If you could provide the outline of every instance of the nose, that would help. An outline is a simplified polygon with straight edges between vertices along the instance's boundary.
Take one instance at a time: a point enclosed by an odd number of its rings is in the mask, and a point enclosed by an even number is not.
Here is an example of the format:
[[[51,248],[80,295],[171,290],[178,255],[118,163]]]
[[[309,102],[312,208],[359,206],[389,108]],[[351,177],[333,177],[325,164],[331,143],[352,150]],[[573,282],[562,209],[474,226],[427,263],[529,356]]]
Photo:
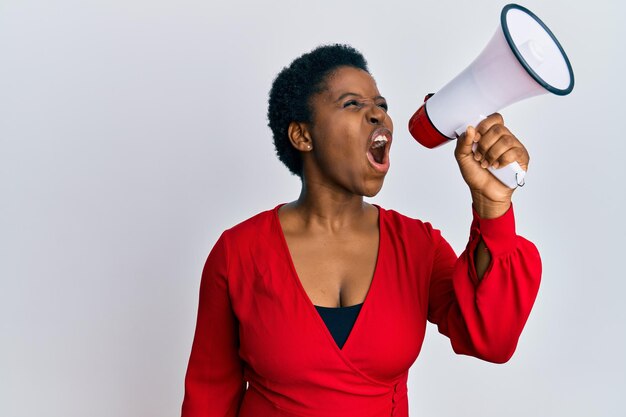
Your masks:
[[[384,121],[387,115],[387,114],[380,106],[375,103],[371,103],[368,111],[366,116],[370,124],[377,125],[381,125]]]

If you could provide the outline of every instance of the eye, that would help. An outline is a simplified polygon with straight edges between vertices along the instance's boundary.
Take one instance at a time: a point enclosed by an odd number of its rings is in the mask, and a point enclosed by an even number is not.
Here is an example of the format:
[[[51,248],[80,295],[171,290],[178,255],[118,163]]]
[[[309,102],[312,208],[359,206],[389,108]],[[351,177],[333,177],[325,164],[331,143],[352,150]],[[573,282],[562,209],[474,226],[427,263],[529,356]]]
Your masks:
[[[343,106],[345,108],[352,106],[354,106],[361,107],[361,103],[356,100],[350,100],[346,102],[345,102]]]
[[[385,102],[380,102],[382,103],[378,103],[378,106],[384,109],[386,113],[388,110],[388,104]]]

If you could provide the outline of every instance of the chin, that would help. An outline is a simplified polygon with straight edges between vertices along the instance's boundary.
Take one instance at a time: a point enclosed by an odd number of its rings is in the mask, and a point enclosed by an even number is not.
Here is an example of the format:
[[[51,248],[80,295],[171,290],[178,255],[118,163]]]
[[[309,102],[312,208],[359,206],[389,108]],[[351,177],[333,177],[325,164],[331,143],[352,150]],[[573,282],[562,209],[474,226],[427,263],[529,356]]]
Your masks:
[[[371,186],[367,187],[363,190],[362,195],[365,197],[373,197],[377,195],[380,191],[381,190],[383,185],[383,181],[381,181],[377,184],[372,184]]]

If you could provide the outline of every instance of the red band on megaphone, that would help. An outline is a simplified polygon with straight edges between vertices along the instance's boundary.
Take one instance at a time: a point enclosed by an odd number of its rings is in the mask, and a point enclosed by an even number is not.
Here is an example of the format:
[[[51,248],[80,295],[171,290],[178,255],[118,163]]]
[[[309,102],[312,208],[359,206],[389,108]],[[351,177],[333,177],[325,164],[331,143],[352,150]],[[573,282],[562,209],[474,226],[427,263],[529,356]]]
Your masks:
[[[439,132],[432,123],[429,118],[426,111],[425,104],[419,108],[411,118],[409,122],[409,131],[416,141],[428,148],[434,148],[450,141],[451,139]],[[430,97],[434,94],[428,94],[425,98],[425,103]]]

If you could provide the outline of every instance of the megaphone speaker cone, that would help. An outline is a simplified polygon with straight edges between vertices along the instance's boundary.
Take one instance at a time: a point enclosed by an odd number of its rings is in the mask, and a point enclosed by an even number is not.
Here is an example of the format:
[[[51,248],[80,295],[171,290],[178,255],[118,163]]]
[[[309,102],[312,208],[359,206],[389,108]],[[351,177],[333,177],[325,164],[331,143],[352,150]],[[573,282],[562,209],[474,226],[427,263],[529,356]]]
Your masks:
[[[534,80],[549,92],[558,95],[567,95],[574,89],[574,74],[569,60],[564,50],[558,40],[545,23],[532,12],[524,7],[516,4],[508,4],[502,10],[500,19],[502,32],[507,43],[520,64]]]

